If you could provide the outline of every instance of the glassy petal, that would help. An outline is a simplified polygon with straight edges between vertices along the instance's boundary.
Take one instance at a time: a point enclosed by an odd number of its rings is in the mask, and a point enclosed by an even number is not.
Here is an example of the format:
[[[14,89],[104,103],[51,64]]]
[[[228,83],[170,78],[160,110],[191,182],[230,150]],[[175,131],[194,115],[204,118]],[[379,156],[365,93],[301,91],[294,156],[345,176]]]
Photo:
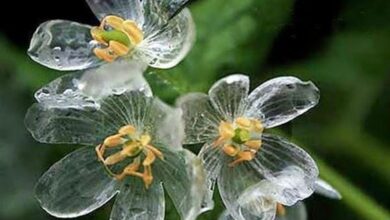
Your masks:
[[[194,220],[199,215],[201,208],[201,203],[203,200],[206,189],[205,188],[205,176],[202,164],[199,158],[189,151],[185,150],[179,151],[173,151],[166,148],[158,148],[164,153],[164,160],[158,160],[153,167],[157,176],[163,183],[164,187],[174,204],[178,212],[183,220]]]
[[[111,212],[110,220],[163,220],[165,213],[165,205],[164,192],[161,183],[156,183],[156,181],[151,185],[149,189],[146,189],[142,181],[136,178],[130,177],[127,182],[123,184],[117,197]]]
[[[185,9],[177,15],[166,25],[159,29],[157,29],[150,33],[145,33],[146,37],[136,49],[135,54],[142,60],[147,63],[152,67],[166,69],[176,66],[188,53],[192,47],[195,37],[195,32],[194,23],[189,9]]]
[[[311,82],[304,82],[294,77],[279,77],[270,80],[257,87],[249,96],[249,100],[248,109],[246,113],[247,116],[261,119],[265,127],[269,128],[277,126],[287,122],[304,113],[318,103],[320,97],[318,88]]]
[[[53,69],[70,71],[71,70],[79,70],[84,69],[98,65],[101,61],[92,53],[92,49],[96,46],[92,42],[92,37],[90,33],[91,26],[80,24],[75,22],[63,20],[54,20],[43,23],[39,26],[33,35],[28,52],[29,56],[35,61],[43,65]]]
[[[158,140],[164,145],[169,147],[169,148],[177,150],[181,150],[182,149],[182,145],[185,134],[184,133],[184,122],[182,118],[182,110],[178,108],[172,108],[168,106],[167,107],[167,112],[169,112],[166,116],[165,118],[161,119],[162,120],[161,124],[158,128],[157,133]],[[164,105],[166,104],[162,103],[160,104]]]
[[[298,203],[290,207],[286,206],[286,208],[285,206],[286,212],[284,216],[276,215],[276,216],[275,220],[307,220],[307,211],[305,206],[303,202],[298,202]]]
[[[249,187],[255,185],[263,179],[263,177],[253,172],[253,168],[248,165],[250,164],[243,163],[231,168],[226,164],[222,167],[219,179],[218,180],[218,186],[221,196],[226,208],[233,218],[237,220],[259,219],[267,219],[271,220],[274,218],[276,210],[276,201],[269,197],[259,194],[260,190],[254,191],[249,191],[253,193],[245,193]]]
[[[255,158],[248,163],[255,169],[255,172],[265,177],[270,183],[270,191],[274,190],[273,195],[274,199],[281,204],[290,206],[294,204],[298,201],[306,198],[312,194],[314,190],[314,184],[318,177],[319,172],[315,162],[304,150],[293,144],[279,137],[263,133],[261,149],[257,153]]]
[[[136,22],[139,27],[142,27],[144,20],[144,14],[143,9],[142,0],[86,0],[86,1],[96,16],[100,21],[105,17],[109,15],[113,15],[121,17],[125,19],[132,20]]]
[[[200,93],[190,93],[179,98],[177,102],[177,106],[181,108],[183,112],[183,119],[185,123],[185,135],[184,144],[190,144],[203,143],[209,141],[215,140],[218,136],[218,128],[219,124],[222,120],[218,113],[213,108],[207,95]]]
[[[229,213],[227,210],[224,210],[219,217],[218,220],[235,220]]]
[[[325,181],[321,179],[318,179],[315,183],[315,193],[319,194],[326,197],[333,199],[341,199],[342,197],[341,195],[335,188]]]
[[[42,207],[50,214],[57,217],[66,218],[72,218],[85,215],[95,210],[103,205],[108,201],[116,194],[118,189],[116,181],[107,174],[104,167],[99,161],[93,148],[89,147],[85,147],[70,154],[52,166],[40,179],[35,189],[36,196]]]
[[[36,140],[45,143],[58,143],[75,144],[96,145],[102,142],[108,136],[116,133],[119,128],[126,125],[132,125],[139,129],[144,129],[154,135],[161,120],[166,114],[164,110],[157,108],[152,97],[148,97],[141,91],[130,91],[119,95],[113,95],[102,99],[99,103],[99,108],[49,108],[41,104],[35,104],[28,110],[25,121],[26,126]]]
[[[244,113],[246,106],[247,102],[247,98],[249,90],[249,78],[244,75],[237,74],[235,75],[231,75],[221,79],[214,84],[209,91],[209,95],[211,102],[214,107],[226,120],[233,121],[236,117],[240,116]]]
[[[145,95],[150,96],[152,95],[151,89],[143,76],[143,70],[145,70],[145,65],[135,61],[121,62],[120,61],[104,65],[97,68],[88,70],[84,72],[79,72],[75,74],[67,74],[56,79],[36,92],[35,97],[41,104],[48,108],[81,108],[85,107],[98,108],[100,99],[114,94],[118,95],[127,91],[137,90],[142,91]]]

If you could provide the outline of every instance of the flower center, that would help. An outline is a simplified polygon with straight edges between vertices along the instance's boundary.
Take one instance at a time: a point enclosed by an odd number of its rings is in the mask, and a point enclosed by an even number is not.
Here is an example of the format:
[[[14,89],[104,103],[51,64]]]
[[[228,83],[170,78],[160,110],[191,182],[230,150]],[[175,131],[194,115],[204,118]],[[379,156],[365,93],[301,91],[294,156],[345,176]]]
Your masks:
[[[163,155],[160,151],[150,144],[152,138],[147,134],[139,134],[135,128],[129,124],[120,128],[117,134],[107,137],[104,142],[96,147],[96,152],[100,161],[102,161],[109,174],[118,180],[121,180],[127,176],[135,176],[141,178],[144,182],[146,189],[150,186],[153,180],[152,169],[152,165],[157,157],[163,160]],[[116,174],[109,168],[123,161],[126,159],[133,159],[131,163],[125,166],[121,173]],[[117,151],[105,157],[107,149],[115,149]],[[143,170],[140,172],[142,164]]]
[[[257,152],[261,147],[262,142],[260,138],[263,131],[263,125],[259,120],[255,119],[250,119],[242,117],[238,117],[233,123],[222,121],[219,126],[219,136],[212,146],[221,147],[224,153],[229,156],[234,158],[235,160],[228,165],[230,166],[234,166],[244,161],[248,161],[252,160]]]
[[[99,58],[107,62],[111,62],[120,57],[126,56],[130,52],[142,41],[144,36],[142,31],[133,20],[125,20],[117,16],[106,16],[98,27],[93,27],[91,30],[91,34],[94,40],[100,43],[103,47],[95,48],[93,52]]]

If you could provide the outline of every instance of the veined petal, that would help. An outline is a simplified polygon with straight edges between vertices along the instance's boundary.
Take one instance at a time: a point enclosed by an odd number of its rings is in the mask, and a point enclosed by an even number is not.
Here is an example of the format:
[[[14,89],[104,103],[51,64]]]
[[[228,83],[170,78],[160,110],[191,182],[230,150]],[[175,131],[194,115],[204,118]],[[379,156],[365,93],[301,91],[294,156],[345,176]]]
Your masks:
[[[273,209],[266,212],[261,213],[260,215],[256,216],[247,217],[245,220],[256,220],[254,219],[261,220],[274,220],[275,218],[275,214],[274,209]],[[232,215],[229,214],[228,210],[224,210],[220,216],[219,216],[218,220],[237,220],[233,218]]]
[[[254,168],[256,173],[265,177],[265,178],[269,184],[269,191],[272,192],[274,199],[281,204],[290,206],[294,204],[298,201],[306,198],[314,192],[314,184],[318,177],[319,172],[315,162],[304,150],[293,144],[279,137],[267,134],[263,134],[262,141],[263,141],[261,149],[256,154],[256,158],[248,163]]]
[[[105,17],[109,15],[113,15],[122,17],[122,18],[135,21],[139,27],[142,27],[144,22],[144,16],[143,5],[142,0],[86,0],[86,1],[96,16],[100,21]]]
[[[285,208],[286,210],[285,215],[281,216],[277,214],[275,220],[307,220],[307,211],[305,206],[303,202],[299,202],[294,205],[289,207],[287,205]]]
[[[45,143],[57,143],[76,144],[95,145],[99,144],[109,135],[115,134],[120,127],[127,125],[132,125],[141,130],[145,130],[152,135],[156,135],[156,130],[159,126],[163,117],[168,113],[160,109],[153,98],[146,96],[142,91],[130,91],[119,95],[112,95],[103,99],[99,103],[99,108],[49,108],[41,104],[35,104],[28,110],[25,121],[27,128],[36,140]]]
[[[161,183],[154,182],[149,189],[146,189],[141,179],[135,178],[128,178],[127,182],[123,184],[117,197],[111,212],[110,220],[152,220],[163,220],[165,213],[165,206],[164,191]]]
[[[315,183],[315,193],[319,194],[326,197],[333,199],[341,199],[342,197],[341,195],[335,188],[325,181],[321,179],[318,179]]]
[[[194,220],[199,215],[201,208],[201,204],[205,194],[205,177],[202,164],[199,158],[189,151],[185,150],[179,151],[173,151],[166,148],[158,148],[163,152],[164,160],[158,160],[153,167],[157,176],[162,182],[167,192],[174,204],[182,220]]]
[[[99,161],[93,148],[89,147],[85,147],[70,154],[52,166],[40,179],[35,189],[35,194],[43,209],[53,216],[64,218],[72,218],[85,215],[95,210],[103,205],[108,201],[116,194],[118,189],[116,181],[107,175],[105,169]]]
[[[188,53],[192,47],[195,37],[195,32],[194,23],[190,12],[187,8],[182,11],[160,29],[157,29],[149,33],[145,33],[146,37],[136,49],[135,54],[142,60],[151,66],[156,68],[167,69],[176,66]]]
[[[145,65],[135,61],[119,62],[120,61],[104,65],[98,68],[88,70],[84,72],[79,72],[75,74],[67,74],[56,79],[36,92],[35,97],[41,104],[48,108],[81,108],[85,107],[98,108],[100,99],[101,99],[114,94],[118,95],[125,92],[134,90],[143,92],[146,96],[151,96],[152,92],[147,82],[142,75],[146,67]]]
[[[202,212],[210,210],[214,208],[213,196],[215,184],[220,174],[221,167],[225,161],[225,157],[221,151],[217,148],[213,147],[211,142],[205,144],[202,148],[198,156],[202,161],[206,176],[206,194],[202,203]]]
[[[33,35],[28,52],[29,56],[35,61],[50,68],[60,70],[80,70],[95,66],[101,62],[93,53],[92,50],[95,46],[92,42],[92,37],[90,33],[90,26],[70,21],[62,20],[53,20],[44,23],[39,26]]]
[[[218,180],[218,187],[223,201],[227,210],[234,219],[237,220],[258,219],[259,220],[264,219],[271,220],[274,218],[276,210],[276,201],[269,197],[264,196],[260,190],[250,190],[254,194],[245,193],[250,187],[255,185],[263,179],[263,177],[253,172],[253,168],[249,166],[249,164],[244,163],[233,167],[231,167],[226,164],[222,167],[220,176]]]
[[[257,87],[249,96],[249,100],[248,109],[246,113],[247,116],[261,119],[265,127],[269,128],[277,126],[287,122],[304,113],[318,103],[320,97],[318,88],[311,82],[304,82],[294,77],[279,77],[270,80]]]
[[[206,94],[198,93],[190,93],[179,98],[177,102],[177,106],[181,108],[183,112],[183,118],[185,125],[185,135],[184,144],[191,144],[202,143],[216,139],[218,136],[218,128],[219,124],[222,120],[219,114],[213,108],[210,102],[209,98]]]
[[[209,95],[211,102],[214,107],[226,120],[233,121],[236,117],[241,116],[244,112],[246,108],[248,92],[249,92],[249,79],[246,75],[234,74],[221,79],[214,84],[209,91]]]
[[[169,112],[166,116],[165,118],[161,119],[161,124],[158,128],[157,133],[157,138],[163,145],[168,146],[172,149],[178,150],[182,150],[182,145],[185,134],[184,133],[184,122],[182,118],[182,110],[178,108],[171,108],[170,106],[166,106],[167,110],[165,111]],[[166,105],[162,102],[161,100],[161,105]]]

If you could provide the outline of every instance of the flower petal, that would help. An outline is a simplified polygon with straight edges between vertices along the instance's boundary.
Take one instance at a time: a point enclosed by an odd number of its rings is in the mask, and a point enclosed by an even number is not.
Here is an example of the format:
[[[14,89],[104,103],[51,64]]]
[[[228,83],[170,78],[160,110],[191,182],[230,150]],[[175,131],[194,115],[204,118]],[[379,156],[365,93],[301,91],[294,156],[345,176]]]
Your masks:
[[[274,220],[275,216],[275,210],[273,209],[264,213],[262,213],[258,216],[254,216],[254,215],[250,217],[246,216],[248,217],[244,220],[256,220],[254,219],[261,220]],[[218,220],[237,220],[232,217],[227,210],[224,210],[220,216],[219,216]]]
[[[39,26],[33,35],[28,52],[29,56],[35,61],[43,65],[53,69],[70,71],[71,70],[79,70],[84,69],[98,65],[101,61],[92,53],[92,49],[96,46],[92,42],[92,37],[90,33],[90,26],[70,21],[62,20],[53,20],[44,23]]]
[[[214,107],[226,120],[233,121],[236,117],[241,116],[244,112],[246,108],[248,92],[249,92],[249,78],[244,75],[237,74],[235,75],[231,75],[227,77],[221,79],[214,84],[209,91],[209,95],[211,102]]]
[[[43,209],[53,216],[64,218],[72,218],[85,215],[95,210],[103,205],[113,197],[117,192],[117,185],[116,181],[108,176],[103,166],[99,161],[93,148],[89,147],[85,147],[70,154],[52,166],[40,179],[35,189],[36,196],[40,203]]]
[[[319,100],[319,91],[315,85],[311,82],[304,82],[294,77],[279,77],[270,80],[257,87],[249,96],[249,108],[246,113],[247,116],[261,119],[265,127],[269,128],[277,126],[287,122],[302,114],[317,104]]]
[[[221,196],[226,208],[233,218],[237,220],[258,219],[267,219],[271,220],[274,218],[276,210],[276,201],[268,198],[262,195],[258,195],[259,190],[255,191],[253,195],[245,192],[248,188],[261,181],[263,177],[257,175],[249,165],[250,164],[240,164],[234,167],[230,167],[226,164],[222,167],[220,176],[218,180],[218,186]]]
[[[129,177],[127,182],[123,184],[117,197],[111,212],[110,220],[152,220],[163,220],[165,213],[165,205],[164,192],[161,183],[153,183],[148,190],[146,189],[142,181],[139,179],[133,177]]]
[[[157,140],[162,144],[166,146],[169,146],[171,149],[180,150],[182,149],[182,145],[185,134],[184,133],[184,123],[182,117],[182,113],[181,109],[177,108],[171,108],[170,106],[166,106],[166,111],[168,112],[165,118],[161,119],[161,123],[158,127],[157,134]],[[160,105],[167,105],[161,101]]]
[[[179,98],[177,102],[177,106],[181,108],[183,112],[183,117],[185,124],[185,135],[184,144],[191,144],[202,143],[216,139],[218,136],[218,126],[222,119],[219,115],[213,108],[207,95],[200,93],[190,93]]]
[[[276,215],[276,216],[275,220],[307,220],[307,211],[305,206],[303,202],[299,202],[294,205],[290,207],[285,207],[286,211],[285,215],[284,216]]]
[[[306,152],[297,146],[279,137],[267,134],[263,134],[262,141],[263,141],[261,149],[257,153],[255,159],[254,159],[248,163],[255,169],[255,172],[264,177],[270,182],[270,190],[274,190],[273,194],[275,200],[281,204],[290,206],[294,204],[298,201],[306,198],[314,192],[314,184],[318,177],[319,172],[315,162]]]
[[[182,9],[184,10],[177,15],[166,25],[149,33],[145,33],[146,38],[141,43],[135,50],[135,55],[152,67],[164,69],[170,68],[176,66],[188,53],[192,47],[195,37],[195,30],[194,25],[190,11],[187,9]]]
[[[153,168],[156,174],[163,184],[165,189],[173,202],[178,212],[183,220],[194,220],[199,215],[201,208],[201,203],[203,200],[205,192],[206,191],[204,182],[205,178],[202,163],[194,154],[187,150],[177,151],[173,151],[166,148],[158,148],[163,152],[164,160],[157,160]]]
[[[127,91],[137,90],[142,92],[151,97],[152,92],[147,82],[143,76],[143,70],[145,69],[145,65],[134,61],[129,61],[127,62],[116,62],[102,66],[98,68],[88,70],[84,72],[79,72],[75,74],[67,74],[56,79],[36,92],[35,97],[41,104],[48,108],[81,108],[85,107],[98,108],[100,99],[108,96],[114,94],[118,95]]]
[[[225,157],[219,149],[212,146],[212,143],[206,143],[202,148],[198,156],[202,161],[204,168],[206,176],[206,189],[207,189],[205,197],[202,203],[202,212],[210,210],[214,208],[213,196],[214,192],[215,183],[217,182],[217,178],[219,177],[221,168],[225,161]]]
[[[86,0],[86,1],[96,16],[100,21],[105,17],[109,15],[113,15],[122,17],[122,18],[135,21],[141,28],[144,22],[144,16],[143,5],[142,0]]]
[[[342,197],[341,195],[335,188],[325,181],[321,179],[318,179],[315,183],[315,193],[319,194],[326,197],[333,199],[341,199]]]

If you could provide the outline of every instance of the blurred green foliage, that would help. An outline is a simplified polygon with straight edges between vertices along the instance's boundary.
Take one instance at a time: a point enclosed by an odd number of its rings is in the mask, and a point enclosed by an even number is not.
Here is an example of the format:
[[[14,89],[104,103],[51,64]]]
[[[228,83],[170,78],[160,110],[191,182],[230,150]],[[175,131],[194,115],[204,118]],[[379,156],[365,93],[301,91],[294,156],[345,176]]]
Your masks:
[[[302,58],[279,64],[269,62],[269,56],[280,33],[291,22],[296,2],[288,0],[199,0],[190,5],[197,27],[197,42],[188,57],[176,68],[169,70],[150,70],[146,75],[152,86],[155,94],[171,104],[179,95],[193,91],[206,92],[215,80],[225,75],[239,72],[250,74],[253,87],[270,78],[282,75],[294,75],[307,80],[311,80],[320,88],[322,96],[319,106],[290,124],[294,140],[316,156],[320,167],[322,177],[338,188],[345,198],[340,201],[332,201],[315,196],[307,200],[310,219],[362,219],[389,220],[390,216],[387,210],[390,205],[390,147],[390,115],[388,114],[390,105],[390,2],[378,0],[340,1],[341,9],[332,22],[332,31],[318,47]],[[25,48],[17,48],[2,38],[0,42],[0,115],[1,119],[0,136],[0,219],[14,220],[19,219],[53,219],[40,209],[33,196],[33,187],[38,178],[49,166],[72,150],[70,146],[49,146],[36,143],[24,128],[23,119],[25,111],[33,101],[33,91],[61,74],[42,67],[30,60],[24,52]],[[111,203],[95,212],[79,219],[108,219]],[[216,207],[213,211],[203,214],[199,219],[216,219],[224,207],[216,194]],[[178,219],[172,205],[168,202],[166,219]]]

